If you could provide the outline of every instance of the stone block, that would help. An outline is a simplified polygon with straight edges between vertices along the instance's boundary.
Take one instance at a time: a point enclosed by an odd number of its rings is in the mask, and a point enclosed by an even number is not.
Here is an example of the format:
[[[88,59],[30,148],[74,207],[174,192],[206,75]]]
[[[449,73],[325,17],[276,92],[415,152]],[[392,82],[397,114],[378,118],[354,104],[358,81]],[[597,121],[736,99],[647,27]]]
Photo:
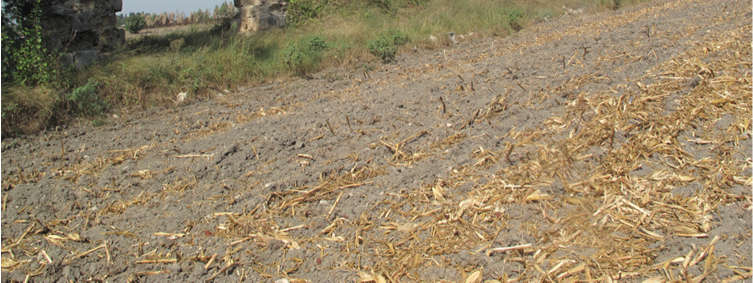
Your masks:
[[[239,32],[246,33],[255,32],[275,27],[281,27],[285,25],[285,14],[288,2],[287,0],[235,0],[235,5],[240,9],[239,18]]]
[[[50,49],[71,54],[69,60],[63,60],[79,68],[95,62],[101,52],[107,52],[117,49],[125,43],[125,32],[117,27],[117,19],[115,12],[122,10],[122,0],[50,0],[46,3],[42,21],[46,39],[49,45]]]

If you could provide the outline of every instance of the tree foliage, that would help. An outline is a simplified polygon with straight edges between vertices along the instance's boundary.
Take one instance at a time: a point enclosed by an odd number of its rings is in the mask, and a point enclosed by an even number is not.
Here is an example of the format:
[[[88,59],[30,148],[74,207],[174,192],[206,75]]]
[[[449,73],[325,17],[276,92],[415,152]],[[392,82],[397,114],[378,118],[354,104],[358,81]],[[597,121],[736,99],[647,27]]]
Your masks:
[[[144,28],[153,28],[175,26],[179,25],[219,23],[226,19],[233,18],[237,13],[236,7],[229,3],[225,2],[214,7],[214,9],[201,9],[191,12],[187,15],[182,12],[144,13],[138,13],[143,17],[144,23]],[[134,14],[124,15],[126,14],[118,14],[118,21],[119,25],[126,26],[127,30],[128,19],[132,17]]]
[[[41,0],[4,0],[2,18],[2,78],[4,82],[17,83],[24,85],[33,85],[50,82],[55,74],[55,70],[52,66],[53,59],[46,48],[41,21],[43,10],[43,4]]]
[[[130,32],[136,34],[144,28],[146,27],[146,23],[143,15],[139,13],[133,13],[135,14],[130,14],[125,20],[125,28]]]
[[[307,20],[315,18],[319,16],[322,12],[328,3],[328,0],[290,0],[287,11],[286,18],[286,23],[293,25],[297,25],[305,23]]]

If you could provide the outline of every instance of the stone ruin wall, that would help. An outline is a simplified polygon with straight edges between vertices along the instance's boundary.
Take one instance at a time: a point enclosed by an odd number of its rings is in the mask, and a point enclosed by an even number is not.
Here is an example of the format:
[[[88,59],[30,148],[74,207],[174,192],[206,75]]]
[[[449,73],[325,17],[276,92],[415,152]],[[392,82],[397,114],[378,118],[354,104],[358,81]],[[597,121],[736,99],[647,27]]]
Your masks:
[[[268,29],[274,27],[281,27],[285,25],[285,12],[288,4],[288,0],[234,0],[234,4],[239,10],[239,33],[250,33]]]
[[[125,42],[125,31],[117,27],[116,13],[122,9],[122,0],[44,0],[42,23],[47,41],[51,50],[58,50],[62,53],[64,62],[77,68],[88,66],[104,53],[112,51],[122,46]]]
[[[44,13],[42,20],[42,25],[51,50],[57,50],[62,53],[64,62],[77,68],[81,68],[90,65],[103,54],[117,49],[125,43],[125,31],[117,26],[117,20],[116,13],[122,10],[122,0],[48,0],[42,2]],[[239,32],[248,33],[260,31],[275,27],[281,27],[285,25],[285,13],[289,0],[234,0],[234,4],[239,10]]]

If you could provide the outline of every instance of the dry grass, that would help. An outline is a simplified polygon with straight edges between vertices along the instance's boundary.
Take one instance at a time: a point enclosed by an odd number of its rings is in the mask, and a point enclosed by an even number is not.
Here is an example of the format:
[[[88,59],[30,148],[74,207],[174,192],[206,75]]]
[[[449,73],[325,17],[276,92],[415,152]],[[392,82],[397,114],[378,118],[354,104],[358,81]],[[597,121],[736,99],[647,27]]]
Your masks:
[[[736,144],[751,137],[751,94],[749,78],[740,73],[739,65],[749,66],[750,48],[744,40],[748,27],[712,37],[702,46],[682,54],[646,73],[633,90],[619,96],[612,93],[582,93],[570,103],[565,116],[549,118],[544,129],[510,132],[515,141],[498,152],[480,148],[474,152],[475,164],[455,169],[451,177],[415,190],[394,194],[377,204],[379,223],[363,216],[358,219],[331,218],[331,224],[321,231],[322,237],[295,239],[286,232],[304,227],[258,228],[252,234],[249,229],[229,228],[241,241],[277,239],[293,250],[305,243],[345,242],[348,250],[359,250],[377,262],[360,273],[361,282],[396,282],[403,278],[420,279],[415,272],[425,266],[436,265],[446,268],[457,268],[466,275],[466,282],[478,282],[484,272],[471,266],[452,266],[436,260],[443,255],[471,251],[492,257],[504,253],[503,261],[521,263],[524,267],[515,277],[501,276],[507,282],[554,281],[615,281],[655,274],[650,280],[699,282],[722,267],[726,255],[715,254],[714,248],[720,237],[708,234],[714,225],[710,216],[719,206],[742,200],[751,206],[750,196],[731,194],[727,188],[737,185],[750,186],[752,180],[741,172],[752,165],[725,151],[725,144]],[[336,207],[344,189],[360,186],[379,174],[371,169],[354,167],[348,174],[322,179],[321,185],[271,195],[273,209],[254,211],[244,217],[271,224],[279,217],[295,215],[296,206],[321,200],[335,200],[332,209]],[[407,166],[421,160],[421,156],[439,152],[464,137],[460,133],[430,144],[428,148],[407,151],[406,146],[427,133],[419,132],[405,138],[382,138],[379,145],[387,149],[393,166]],[[509,224],[506,209],[512,205],[530,205],[540,211],[540,216],[520,224],[522,232],[532,237],[532,241],[502,245],[494,240]],[[654,245],[671,237],[706,239],[706,243],[664,261],[657,261]],[[696,158],[683,147],[683,137],[689,142],[716,146],[717,158]],[[689,132],[691,128],[709,129],[725,113],[737,118],[721,137],[711,131]],[[670,194],[672,188],[698,182],[706,189],[690,198]],[[477,172],[499,162],[515,163],[501,169],[485,182],[481,182]],[[737,274],[725,280],[750,279],[750,267],[724,266]],[[506,105],[503,97],[492,101],[480,117],[487,117]],[[672,95],[695,80],[699,82],[685,96]],[[641,167],[653,168],[651,175],[641,176],[630,173]],[[473,184],[473,188],[464,194],[453,193],[463,184]],[[667,99],[679,100],[677,109],[665,110]],[[605,154],[599,160],[587,150],[599,147]],[[522,150],[527,150],[528,159],[509,160]],[[573,87],[595,78],[571,81]],[[700,274],[688,271],[693,266],[700,266]],[[558,227],[554,230],[540,230],[544,226]],[[239,218],[226,225],[245,222]],[[589,255],[579,252],[591,248]],[[552,192],[553,185],[562,188]],[[276,270],[273,265],[263,270]]]
[[[743,172],[752,166],[750,158],[743,161],[735,150],[742,141],[751,139],[751,81],[749,76],[751,51],[748,39],[750,24],[743,28],[709,36],[702,44],[655,67],[620,96],[612,92],[580,93],[570,101],[563,116],[550,117],[539,129],[509,131],[510,142],[497,151],[480,147],[472,152],[473,163],[455,168],[450,176],[411,190],[389,193],[376,206],[381,210],[352,219],[332,217],[346,191],[371,185],[374,179],[385,174],[385,169],[364,165],[319,173],[319,184],[268,193],[265,201],[243,213],[215,212],[206,220],[216,224],[215,235],[227,241],[225,256],[201,253],[190,260],[203,262],[205,270],[217,265],[211,279],[241,264],[250,264],[255,272],[267,278],[286,276],[299,268],[306,259],[293,260],[293,264],[240,263],[233,258],[242,243],[253,243],[260,249],[279,244],[285,251],[301,249],[304,245],[340,244],[343,253],[358,253],[373,260],[369,267],[351,261],[338,268],[360,272],[360,282],[398,282],[406,278],[420,280],[417,271],[431,265],[465,274],[465,282],[480,282],[484,271],[475,265],[455,265],[442,256],[471,252],[522,266],[514,275],[502,274],[500,282],[564,281],[610,282],[652,275],[648,282],[679,281],[700,282],[723,267],[736,273],[725,281],[750,279],[751,266],[726,266],[725,255],[714,250],[721,237],[710,234],[715,225],[712,214],[724,205],[743,201],[749,211],[753,204],[750,195],[735,194],[729,189],[735,186],[752,186],[753,180]],[[385,147],[390,166],[411,166],[456,145],[468,137],[460,132],[418,146],[428,132],[418,132],[405,137],[397,134],[384,136],[372,147]],[[45,240],[59,247],[82,241],[76,232],[53,231],[31,220],[25,232],[3,244],[2,269],[10,271],[27,266],[32,261],[13,251],[20,251],[52,264],[45,251],[36,247],[29,237],[46,231]],[[83,174],[96,174],[104,168],[138,158],[158,145],[151,144],[112,152],[108,156],[60,172],[61,177],[74,181]],[[164,196],[189,190],[199,182],[190,178],[163,185],[160,193],[141,193],[128,200],[112,201],[100,212],[113,215]],[[307,206],[324,201],[331,205],[325,217],[329,224],[313,235],[298,238],[294,232],[310,228],[305,224],[287,227],[280,220],[306,213]],[[653,247],[671,238],[704,239],[704,243],[660,262]],[[500,242],[496,238],[513,224],[508,209],[522,206],[538,211],[538,215],[514,225],[523,236],[519,242]],[[111,261],[107,241],[81,249],[67,248],[72,252],[62,260],[63,266],[92,255]],[[494,117],[509,107],[505,96],[498,96],[476,112],[467,123]],[[164,265],[179,261],[174,255],[156,250],[139,254],[136,264]],[[283,114],[288,110],[274,108],[236,117],[239,123],[269,115]],[[693,195],[681,196],[670,193],[674,188],[695,183],[704,189]],[[213,124],[188,135],[202,137],[227,128],[226,124]],[[585,75],[563,84],[565,89],[605,78]],[[716,122],[726,116],[734,118],[728,127],[714,131]],[[185,233],[155,232],[154,237],[182,238]],[[317,157],[302,153],[295,156],[302,166]],[[710,156],[700,157],[691,151],[698,146],[709,148]],[[154,172],[139,170],[130,175],[148,180]],[[170,271],[161,269],[133,274],[137,276],[156,275]],[[212,158],[200,153],[176,156],[174,158]],[[504,163],[492,176],[481,176],[484,171]],[[42,269],[28,271],[27,279],[42,274]],[[628,14],[614,22],[627,21],[640,15]],[[640,168],[650,169],[650,174],[634,174]],[[603,57],[604,63],[625,58]],[[119,234],[137,237],[135,233],[121,230]],[[626,55],[637,61],[644,55]],[[564,66],[578,62],[564,59]],[[689,271],[696,266],[701,273]],[[596,148],[602,155],[591,153]]]
[[[632,278],[649,274],[660,274],[657,280],[686,280],[697,283],[719,268],[725,255],[714,255],[714,245],[719,239],[708,234],[713,225],[711,215],[717,208],[731,202],[744,200],[750,210],[750,196],[732,194],[726,189],[735,185],[751,186],[751,178],[742,173],[751,163],[735,158],[729,147],[751,137],[751,80],[740,71],[739,65],[749,66],[750,48],[745,40],[748,27],[713,37],[702,46],[683,54],[647,73],[642,81],[654,81],[650,84],[638,82],[635,91],[618,96],[611,93],[582,94],[570,104],[566,116],[549,118],[550,124],[557,125],[544,130],[522,132],[513,135],[518,142],[512,148],[530,147],[531,158],[500,170],[488,183],[478,184],[464,197],[449,201],[443,192],[474,178],[474,168],[461,168],[451,179],[409,194],[401,195],[396,203],[387,202],[386,206],[413,208],[394,213],[402,216],[403,221],[384,227],[384,235],[374,231],[371,247],[375,258],[381,259],[373,269],[394,281],[432,262],[432,255],[450,254],[470,249],[489,254],[508,253],[504,260],[518,261],[526,267],[518,278],[506,278],[510,281],[566,280],[607,281]],[[504,226],[504,206],[523,203],[538,203],[542,216],[523,226],[536,241],[507,247],[496,247],[493,240]],[[699,132],[687,142],[714,145],[718,157],[697,159],[684,148],[679,134],[693,128],[708,129],[725,114],[737,118],[721,136],[709,131]],[[706,238],[707,244],[663,262],[656,262],[652,245],[669,237]],[[479,161],[473,167],[482,167],[498,162],[505,153],[480,149],[473,153]],[[697,195],[686,198],[669,193],[672,189],[694,181],[706,188]],[[585,150],[597,146],[607,153],[599,162],[587,163],[581,161],[595,158]],[[379,242],[394,231],[404,232],[404,240],[393,245]],[[750,267],[729,267],[738,274],[730,279],[750,278]],[[695,80],[699,83],[687,94],[677,98],[671,94]],[[540,219],[560,228],[555,232],[538,230],[536,222]],[[638,176],[629,173],[642,166],[655,169],[650,176]],[[673,111],[665,111],[666,99],[679,99],[679,106]],[[559,183],[565,191],[554,195],[541,192]],[[701,266],[702,274],[689,274],[688,269],[695,265]],[[578,249],[596,249],[590,256],[578,255]],[[630,137],[623,141],[615,141],[615,133]],[[564,139],[557,139],[559,132],[569,133]],[[475,271],[464,266],[465,272]]]

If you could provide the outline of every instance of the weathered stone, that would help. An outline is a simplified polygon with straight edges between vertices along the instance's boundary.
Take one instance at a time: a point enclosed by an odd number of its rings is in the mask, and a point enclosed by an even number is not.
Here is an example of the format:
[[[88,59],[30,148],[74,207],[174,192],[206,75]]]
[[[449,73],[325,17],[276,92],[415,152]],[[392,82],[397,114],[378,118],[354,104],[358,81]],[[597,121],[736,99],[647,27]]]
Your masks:
[[[96,50],[81,50],[75,52],[73,56],[73,66],[80,69],[93,64],[99,57],[99,52]]]
[[[63,53],[64,63],[72,64],[77,68],[81,68],[93,63],[99,57],[100,53],[112,51],[123,45],[125,41],[125,31],[117,27],[117,19],[115,13],[122,9],[122,0],[51,0],[45,2],[42,24],[44,28],[44,35],[51,49]]]
[[[236,7],[240,10],[239,17],[239,32],[244,33],[254,32],[264,30],[275,27],[281,27],[285,25],[285,14],[288,0],[235,0],[234,3]]]

